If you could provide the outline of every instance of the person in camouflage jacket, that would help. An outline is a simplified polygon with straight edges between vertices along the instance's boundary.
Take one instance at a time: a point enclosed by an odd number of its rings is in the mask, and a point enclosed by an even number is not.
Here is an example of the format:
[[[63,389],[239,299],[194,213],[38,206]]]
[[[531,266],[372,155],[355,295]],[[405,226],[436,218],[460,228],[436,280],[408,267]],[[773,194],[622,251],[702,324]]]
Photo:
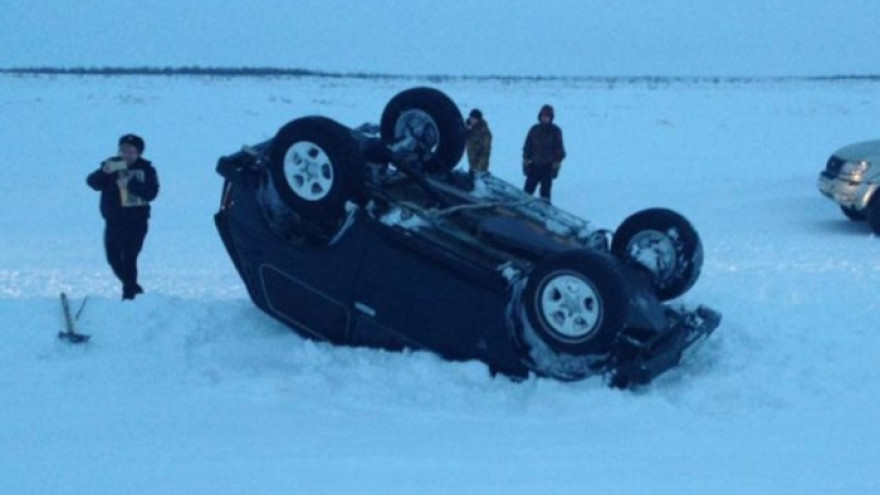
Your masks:
[[[467,130],[467,153],[469,165],[469,172],[473,176],[487,173],[489,165],[489,160],[491,152],[492,135],[487,123],[484,119],[481,111],[477,109],[472,109],[466,122]]]
[[[552,106],[546,104],[540,109],[538,117],[539,123],[531,127],[527,135],[523,148],[523,172],[526,177],[524,191],[530,195],[534,193],[536,189],[540,184],[540,196],[548,201],[550,200],[552,182],[558,175],[562,161],[566,156],[561,129],[553,123],[555,114]]]

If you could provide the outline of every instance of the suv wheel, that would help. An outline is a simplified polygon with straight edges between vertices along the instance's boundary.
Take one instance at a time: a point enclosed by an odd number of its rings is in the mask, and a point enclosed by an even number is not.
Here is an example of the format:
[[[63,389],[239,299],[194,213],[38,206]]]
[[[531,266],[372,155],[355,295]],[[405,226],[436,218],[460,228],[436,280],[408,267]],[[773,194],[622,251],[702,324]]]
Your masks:
[[[564,380],[578,380],[604,371],[610,362],[613,346],[629,318],[628,284],[619,261],[604,251],[579,250],[558,254],[537,265],[529,275],[523,290],[515,292],[512,308],[515,315],[516,340],[528,351],[529,365],[537,374]]]
[[[849,219],[853,221],[865,221],[867,218],[866,212],[863,210],[857,210],[853,208],[843,206],[839,206],[844,215]]]
[[[871,228],[875,235],[880,235],[880,194],[875,194],[869,203],[865,211],[867,220]]]
[[[333,223],[343,216],[346,202],[355,198],[362,187],[365,166],[362,154],[348,128],[330,119],[322,117],[307,117],[294,120],[282,127],[275,136],[269,153],[271,178],[275,189],[284,203],[306,221],[321,224]]]
[[[650,275],[650,282],[658,297],[664,301],[673,299],[685,293],[696,282],[702,268],[703,256],[702,243],[695,229],[683,216],[671,210],[660,208],[654,208],[638,212],[625,219],[613,235],[611,250],[618,257],[645,268]]]
[[[380,128],[382,140],[391,147],[408,139],[412,139],[415,150],[421,157],[423,166],[428,172],[452,170],[459,162],[464,152],[465,142],[465,130],[462,116],[457,106],[447,95],[436,89],[425,87],[417,87],[399,93],[388,102],[381,117]]]
[[[554,351],[575,354],[594,354],[607,352],[612,342],[623,328],[627,318],[627,306],[628,302],[625,278],[617,268],[617,260],[605,253],[589,251],[575,251],[558,255],[538,265],[529,276],[523,296],[528,323],[539,337]]]

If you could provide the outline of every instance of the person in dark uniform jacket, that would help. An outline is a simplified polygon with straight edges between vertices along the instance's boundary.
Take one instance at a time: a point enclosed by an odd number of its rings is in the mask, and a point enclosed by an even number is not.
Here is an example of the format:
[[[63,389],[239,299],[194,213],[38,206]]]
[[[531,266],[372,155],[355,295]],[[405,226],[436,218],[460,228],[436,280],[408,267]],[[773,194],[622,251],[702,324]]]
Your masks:
[[[143,289],[138,283],[138,273],[137,260],[147,233],[151,207],[149,203],[156,198],[159,188],[157,172],[150,162],[142,158],[145,144],[141,137],[133,134],[125,134],[118,140],[118,156],[110,158],[102,162],[98,169],[89,174],[86,180],[88,185],[93,189],[100,192],[100,212],[105,221],[104,244],[107,260],[115,275],[122,283],[122,300],[134,299],[137,294],[143,293]]]
[[[540,196],[550,202],[552,182],[558,175],[562,161],[566,156],[561,129],[552,122],[555,116],[553,107],[545,104],[540,110],[538,116],[539,123],[531,127],[527,135],[523,148],[523,172],[526,177],[524,191],[530,195],[534,193],[538,185],[540,185]]]

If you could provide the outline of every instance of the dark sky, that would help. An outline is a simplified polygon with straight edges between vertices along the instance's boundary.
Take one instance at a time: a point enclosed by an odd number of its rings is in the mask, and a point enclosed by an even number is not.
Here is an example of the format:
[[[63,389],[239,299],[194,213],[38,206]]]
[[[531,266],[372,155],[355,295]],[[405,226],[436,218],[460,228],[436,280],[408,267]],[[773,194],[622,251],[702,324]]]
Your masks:
[[[343,72],[372,72],[414,74],[532,75],[808,75],[873,74],[880,71],[880,50],[876,50],[880,2],[871,0],[548,0],[540,2],[517,0],[412,0],[404,2],[321,0],[207,0],[195,3],[164,0],[94,0],[82,2],[36,0],[27,2],[0,2],[0,67],[57,65],[66,66],[144,65],[277,66]]]

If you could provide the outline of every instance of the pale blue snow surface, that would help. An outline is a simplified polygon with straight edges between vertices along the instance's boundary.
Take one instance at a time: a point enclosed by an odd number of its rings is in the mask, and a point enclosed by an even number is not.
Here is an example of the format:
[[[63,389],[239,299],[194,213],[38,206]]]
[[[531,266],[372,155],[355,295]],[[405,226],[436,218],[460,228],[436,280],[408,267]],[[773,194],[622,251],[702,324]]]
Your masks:
[[[635,393],[606,389],[597,379],[570,384],[535,378],[518,384],[490,375],[482,363],[448,363],[428,353],[394,353],[335,347],[303,340],[252,306],[211,224],[223,183],[214,170],[217,157],[271,136],[287,120],[303,114],[326,114],[348,124],[376,120],[388,98],[416,81],[383,80],[37,77],[1,76],[0,101],[7,124],[0,130],[6,167],[0,197],[0,309],[4,337],[0,364],[0,494],[88,493],[93,494],[384,493],[707,493],[734,494],[875,493],[880,487],[876,460],[880,454],[880,334],[876,326],[880,244],[864,224],[850,222],[815,190],[815,179],[830,152],[843,143],[875,137],[878,85],[868,82],[646,85],[456,82],[441,87],[465,109],[479,104],[495,133],[492,172],[519,184],[521,142],[541,103],[555,103],[569,153],[555,191],[556,203],[602,227],[614,228],[627,215],[644,207],[669,206],[688,216],[703,236],[706,263],[701,279],[683,302],[707,304],[725,313],[720,329],[688,363]],[[84,184],[85,175],[113,150],[118,134],[141,132],[162,183],[140,267],[146,294],[130,304],[118,301],[119,288],[103,259],[97,195]],[[75,310],[89,296],[78,325],[93,341],[71,348],[55,339],[62,323],[57,294],[68,290]]]

